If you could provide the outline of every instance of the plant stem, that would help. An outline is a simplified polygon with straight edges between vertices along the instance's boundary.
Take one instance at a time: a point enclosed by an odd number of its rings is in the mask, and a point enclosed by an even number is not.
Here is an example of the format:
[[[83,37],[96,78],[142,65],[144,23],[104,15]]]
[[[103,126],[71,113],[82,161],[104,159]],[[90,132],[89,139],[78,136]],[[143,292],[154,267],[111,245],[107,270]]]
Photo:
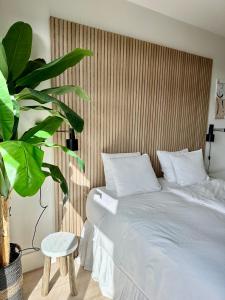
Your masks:
[[[7,199],[2,196],[0,196],[0,267],[8,265],[10,260],[10,251],[9,232],[9,216],[8,203],[8,199]]]

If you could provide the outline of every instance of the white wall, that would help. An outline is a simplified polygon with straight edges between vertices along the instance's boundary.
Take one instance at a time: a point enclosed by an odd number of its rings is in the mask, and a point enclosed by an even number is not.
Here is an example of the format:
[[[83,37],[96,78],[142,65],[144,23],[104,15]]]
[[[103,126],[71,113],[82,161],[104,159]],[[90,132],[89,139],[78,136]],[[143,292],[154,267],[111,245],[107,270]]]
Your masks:
[[[215,123],[217,127],[225,127],[225,121],[214,121],[215,109],[215,96],[216,78],[225,79],[225,39],[221,37],[164,16],[154,12],[137,6],[124,0],[40,0],[36,1],[32,0],[0,0],[0,35],[4,34],[9,26],[14,22],[18,20],[22,20],[28,22],[32,25],[34,33],[34,38],[33,57],[43,57],[49,60],[50,56],[49,21],[49,16],[51,15],[91,26],[145,40],[208,57],[213,58],[214,62],[213,67],[209,122]],[[16,196],[13,199],[12,220],[11,224],[12,238],[24,247],[28,247],[32,236],[33,227],[40,211],[38,204],[38,197],[33,197],[33,199],[21,199]],[[40,243],[41,239],[50,232],[54,230],[54,222],[53,187],[51,183],[47,182],[44,187],[43,200],[50,205],[42,221],[38,231],[37,242]],[[212,171],[225,177],[225,161],[222,156],[225,148],[225,134],[216,134],[216,142],[213,146]],[[37,253],[26,255],[23,260],[24,264],[24,270],[35,268],[42,264],[41,255]],[[48,155],[48,159],[53,160],[51,151]],[[33,116],[29,115],[31,119],[29,122],[33,121]]]

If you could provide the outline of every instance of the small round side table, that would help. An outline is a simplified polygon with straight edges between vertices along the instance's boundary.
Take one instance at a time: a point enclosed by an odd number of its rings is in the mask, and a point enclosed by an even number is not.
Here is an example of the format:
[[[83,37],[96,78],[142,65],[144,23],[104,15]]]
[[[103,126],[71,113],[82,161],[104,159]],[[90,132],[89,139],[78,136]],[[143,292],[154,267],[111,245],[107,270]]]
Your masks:
[[[71,295],[76,297],[77,293],[75,278],[75,271],[73,255],[74,251],[76,250],[78,245],[78,241],[77,237],[73,234],[68,232],[59,232],[48,235],[42,242],[41,245],[41,250],[45,257],[44,264],[44,268],[42,282],[42,296],[47,296],[49,292],[49,283],[51,267],[51,258],[57,258],[60,268],[60,273],[63,277],[69,273],[69,279]]]

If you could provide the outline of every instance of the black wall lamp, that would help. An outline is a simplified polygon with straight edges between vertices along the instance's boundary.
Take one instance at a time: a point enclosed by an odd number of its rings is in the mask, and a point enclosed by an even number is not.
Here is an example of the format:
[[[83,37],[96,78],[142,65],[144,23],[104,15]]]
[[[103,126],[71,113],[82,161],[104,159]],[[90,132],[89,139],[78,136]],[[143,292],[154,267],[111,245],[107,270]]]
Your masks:
[[[59,130],[56,132],[67,132],[65,133],[69,132],[69,137],[70,138],[66,139],[66,147],[72,151],[78,151],[78,139],[75,138],[75,132],[73,128],[69,128],[69,130]]]
[[[206,141],[209,142],[214,142],[215,140],[215,136],[214,132],[225,132],[225,128],[216,128],[215,129],[214,124],[210,124],[209,126],[209,130],[206,136]]]
[[[215,136],[214,132],[225,132],[225,128],[216,128],[215,129],[214,124],[210,124],[209,126],[209,130],[206,136],[206,141],[209,142],[209,146],[208,161],[209,161],[207,170],[209,174],[210,169],[211,155],[211,149],[212,151],[211,146],[212,144],[215,140]]]

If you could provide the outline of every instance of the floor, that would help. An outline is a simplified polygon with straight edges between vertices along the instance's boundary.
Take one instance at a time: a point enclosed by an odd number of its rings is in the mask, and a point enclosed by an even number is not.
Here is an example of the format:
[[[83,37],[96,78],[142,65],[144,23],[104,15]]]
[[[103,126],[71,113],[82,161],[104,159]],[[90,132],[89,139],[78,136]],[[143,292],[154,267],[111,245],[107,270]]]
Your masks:
[[[70,296],[69,282],[68,275],[64,277],[60,277],[59,271],[56,264],[53,264],[52,266],[50,286],[50,291],[47,297],[41,298],[41,282],[43,269],[40,269],[24,274],[24,300],[39,300],[43,299],[50,300],[96,300],[107,300],[109,299],[102,296],[99,288],[97,283],[91,279],[91,273],[76,265],[76,279],[78,294],[75,298]]]

